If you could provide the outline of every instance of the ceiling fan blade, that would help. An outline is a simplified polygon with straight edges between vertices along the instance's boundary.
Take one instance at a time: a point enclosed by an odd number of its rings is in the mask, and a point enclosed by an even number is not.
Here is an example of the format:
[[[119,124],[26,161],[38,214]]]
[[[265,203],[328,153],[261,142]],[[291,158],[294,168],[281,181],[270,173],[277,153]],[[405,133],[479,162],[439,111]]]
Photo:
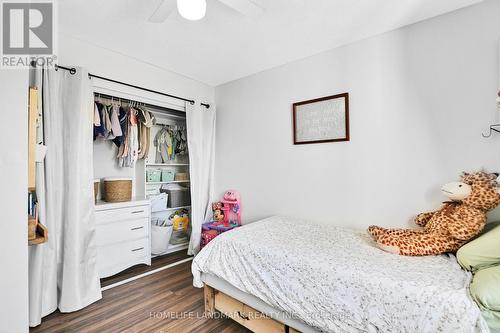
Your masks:
[[[250,0],[218,0],[222,3],[236,11],[244,15],[252,18],[256,18],[262,15],[265,9],[254,2]]]
[[[157,23],[161,23],[165,21],[176,8],[176,1],[174,0],[163,0],[155,11],[151,16],[149,19],[149,22]]]

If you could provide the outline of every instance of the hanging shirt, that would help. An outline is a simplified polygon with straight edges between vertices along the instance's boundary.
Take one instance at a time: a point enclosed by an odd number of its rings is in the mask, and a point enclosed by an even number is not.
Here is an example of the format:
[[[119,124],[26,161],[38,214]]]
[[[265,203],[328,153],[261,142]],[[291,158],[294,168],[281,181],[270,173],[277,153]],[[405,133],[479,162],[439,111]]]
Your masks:
[[[120,127],[122,135],[120,136],[116,136],[115,140],[114,138],[113,140],[114,144],[118,147],[122,146],[122,145],[125,140],[128,119],[127,118],[127,112],[125,108],[120,106],[119,109],[118,114]]]
[[[105,132],[106,132],[104,124],[103,112],[102,111],[104,107],[101,103],[97,102],[95,102],[95,107],[97,107],[97,111],[99,115],[100,120],[99,123],[100,125],[94,127],[94,137],[97,138],[104,138],[105,136]]]
[[[120,123],[119,116],[120,107],[117,105],[113,105],[111,111],[110,117],[111,123],[111,130],[115,138],[123,135],[123,134]]]
[[[111,122],[110,118],[109,111],[111,107],[110,105],[103,107],[103,114],[105,130],[105,138],[108,139],[113,139],[114,137],[112,136],[111,129]]]
[[[99,115],[99,111],[96,104],[94,102],[94,126],[100,126],[101,124],[100,116]]]

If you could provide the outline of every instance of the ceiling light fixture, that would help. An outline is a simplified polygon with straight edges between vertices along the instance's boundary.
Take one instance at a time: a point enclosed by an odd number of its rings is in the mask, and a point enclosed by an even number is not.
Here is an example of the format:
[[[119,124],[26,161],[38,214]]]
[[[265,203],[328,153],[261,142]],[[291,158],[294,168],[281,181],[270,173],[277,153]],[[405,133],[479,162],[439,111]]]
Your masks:
[[[206,6],[207,8],[206,0],[177,0],[177,8],[180,15],[186,19],[194,21],[202,19],[206,13]]]

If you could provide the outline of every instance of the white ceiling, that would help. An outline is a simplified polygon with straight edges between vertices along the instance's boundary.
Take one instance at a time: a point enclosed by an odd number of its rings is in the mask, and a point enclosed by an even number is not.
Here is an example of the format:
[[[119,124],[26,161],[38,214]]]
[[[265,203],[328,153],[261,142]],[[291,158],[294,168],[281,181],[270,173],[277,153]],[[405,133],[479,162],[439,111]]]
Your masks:
[[[473,4],[483,0],[250,0],[265,9],[262,14],[253,18],[245,16],[216,0],[207,0],[207,16],[202,20],[193,22],[184,19],[175,11],[162,23],[154,23],[147,21],[158,7],[162,0],[59,0],[60,31],[64,34],[116,51],[214,86],[315,54],[342,45],[385,32]]]

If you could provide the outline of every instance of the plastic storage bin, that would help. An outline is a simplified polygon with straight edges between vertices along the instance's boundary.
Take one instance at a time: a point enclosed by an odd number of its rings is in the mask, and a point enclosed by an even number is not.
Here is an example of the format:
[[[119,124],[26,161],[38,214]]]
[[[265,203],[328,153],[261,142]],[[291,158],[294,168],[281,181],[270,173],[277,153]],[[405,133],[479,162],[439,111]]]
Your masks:
[[[160,192],[168,194],[168,207],[171,208],[177,207],[188,206],[191,204],[190,189],[182,186],[178,184],[169,184],[161,187]]]
[[[167,190],[168,198],[168,207],[177,207],[188,206],[191,204],[190,189],[185,187],[179,187],[181,188]]]
[[[177,244],[186,243],[189,239],[189,222],[190,224],[189,210],[184,208],[176,211],[170,215],[169,219],[173,226],[173,231],[170,240],[170,244],[176,245]]]
[[[168,194],[164,193],[159,193],[161,194],[150,195],[149,198],[151,202],[151,210],[152,212],[156,212],[163,211],[167,209],[167,202]]]
[[[179,231],[173,231],[171,236],[170,239],[170,244],[175,245],[186,243],[189,241],[189,237],[188,233],[182,230],[177,230]]]
[[[167,224],[163,226],[155,225],[157,224],[152,224],[151,229],[151,254],[156,255],[162,254],[167,252],[170,241],[172,235],[173,227],[171,222],[167,222]]]
[[[173,181],[175,178],[175,173],[173,170],[169,169],[162,169],[161,172],[161,180],[164,182]]]
[[[147,182],[160,182],[161,180],[161,170],[159,169],[148,169],[147,172]]]

